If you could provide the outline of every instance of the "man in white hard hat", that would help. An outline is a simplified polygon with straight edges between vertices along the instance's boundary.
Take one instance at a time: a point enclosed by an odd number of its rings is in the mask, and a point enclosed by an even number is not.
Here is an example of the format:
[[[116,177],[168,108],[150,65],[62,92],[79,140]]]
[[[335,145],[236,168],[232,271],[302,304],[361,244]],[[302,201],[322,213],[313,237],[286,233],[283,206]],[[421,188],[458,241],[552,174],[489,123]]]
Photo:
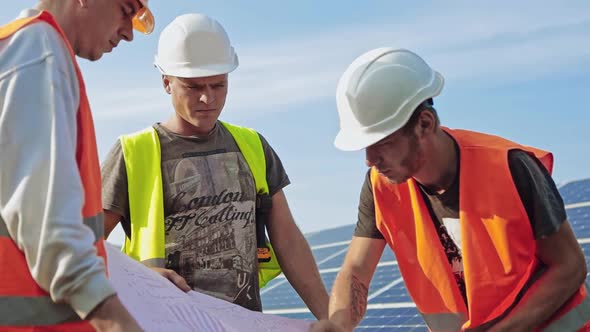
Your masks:
[[[337,101],[341,127],[334,145],[345,151],[365,149],[369,170],[361,192],[357,227],[342,268],[333,286],[330,307],[330,320],[317,323],[312,329],[316,331],[352,331],[366,313],[369,284],[386,244],[395,252],[397,263],[409,293],[423,317],[430,331],[589,331],[590,305],[584,284],[587,269],[584,257],[567,220],[563,202],[551,176],[553,159],[551,153],[512,142],[496,136],[441,127],[432,101],[443,89],[444,78],[416,54],[404,49],[379,48],[360,56],[349,66],[338,84]]]
[[[254,130],[233,125],[218,120],[224,106],[228,87],[228,74],[238,67],[238,58],[223,27],[212,18],[199,14],[187,14],[178,17],[161,32],[155,64],[161,73],[164,90],[171,95],[174,112],[167,120],[134,134],[121,136],[103,164],[103,199],[106,216],[105,231],[107,235],[120,221],[127,235],[124,251],[131,257],[152,267],[184,290],[194,289],[257,311],[261,310],[260,288],[282,270],[315,316],[327,318],[328,297],[309,247],[293,219],[282,189],[290,183],[279,158],[265,139]],[[266,227],[272,246],[265,242]]]
[[[76,56],[93,61],[114,49],[121,40],[133,40],[133,27],[147,34],[153,29],[154,20],[145,0],[41,0],[34,9],[24,10],[18,18],[0,28],[0,157],[0,331],[141,331],[140,327],[119,300],[107,277],[103,233],[100,174],[92,116]]]

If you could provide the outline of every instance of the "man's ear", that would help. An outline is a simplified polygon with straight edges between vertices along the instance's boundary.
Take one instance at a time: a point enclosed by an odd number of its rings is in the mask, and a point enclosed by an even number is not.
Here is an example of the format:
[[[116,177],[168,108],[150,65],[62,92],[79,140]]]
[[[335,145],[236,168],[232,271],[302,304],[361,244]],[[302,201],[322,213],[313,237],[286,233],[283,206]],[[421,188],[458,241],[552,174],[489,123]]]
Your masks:
[[[169,77],[165,75],[162,75],[162,83],[165,90],[168,94],[171,94],[171,86],[170,88],[171,81]]]
[[[423,110],[419,115],[417,124],[416,129],[418,137],[422,137],[428,134],[433,132],[436,128],[436,119],[433,113],[427,110]]]

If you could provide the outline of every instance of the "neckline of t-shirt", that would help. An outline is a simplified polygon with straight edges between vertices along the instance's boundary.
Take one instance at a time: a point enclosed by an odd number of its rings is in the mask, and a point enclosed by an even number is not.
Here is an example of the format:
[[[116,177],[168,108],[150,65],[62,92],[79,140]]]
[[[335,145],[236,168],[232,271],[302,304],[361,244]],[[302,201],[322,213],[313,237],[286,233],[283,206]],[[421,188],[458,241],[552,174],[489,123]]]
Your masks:
[[[167,135],[172,136],[176,138],[189,140],[194,141],[199,141],[201,142],[210,140],[213,137],[218,134],[221,126],[218,120],[213,129],[205,136],[201,136],[191,135],[189,136],[178,134],[172,131],[165,127],[159,122],[155,123],[153,126],[155,129],[164,133]]]

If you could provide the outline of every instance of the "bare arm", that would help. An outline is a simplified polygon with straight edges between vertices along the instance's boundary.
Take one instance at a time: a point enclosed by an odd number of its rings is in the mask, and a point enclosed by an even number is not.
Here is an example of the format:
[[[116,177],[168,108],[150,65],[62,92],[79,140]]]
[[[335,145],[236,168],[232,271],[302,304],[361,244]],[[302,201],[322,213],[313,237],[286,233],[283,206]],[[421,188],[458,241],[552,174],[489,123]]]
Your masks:
[[[381,239],[374,239],[354,236],[352,240],[342,268],[337,276],[331,292],[330,305],[330,321],[341,327],[346,331],[352,331],[360,322],[366,312],[368,291],[369,285],[377,265],[382,255],[386,242]]]
[[[286,277],[301,297],[313,314],[319,319],[323,319],[328,317],[328,295],[319,274],[316,263],[313,257],[308,244],[295,222],[290,211],[286,198],[282,190],[272,196],[273,205],[267,227],[268,228],[270,240],[277,255],[278,261]]]
[[[536,255],[547,266],[547,270],[539,280],[535,283],[533,291],[527,293],[521,301],[509,315],[490,330],[494,332],[503,331],[530,331],[541,325],[559,309],[576,291],[583,283],[586,277],[587,269],[583,253],[573,233],[569,222],[565,221],[557,232],[545,238],[536,241],[537,245]]]
[[[87,318],[90,324],[99,332],[138,332],[143,331],[132,316],[130,315],[117,296],[110,296],[101,303],[91,312]]]

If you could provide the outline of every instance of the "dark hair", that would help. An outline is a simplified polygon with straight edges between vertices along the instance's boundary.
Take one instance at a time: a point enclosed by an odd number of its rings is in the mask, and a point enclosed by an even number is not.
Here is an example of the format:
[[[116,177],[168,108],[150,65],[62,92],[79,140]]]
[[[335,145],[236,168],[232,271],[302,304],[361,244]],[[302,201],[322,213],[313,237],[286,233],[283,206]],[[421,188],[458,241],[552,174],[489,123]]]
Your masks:
[[[410,118],[406,124],[401,129],[404,134],[411,134],[413,131],[418,121],[420,114],[425,111],[429,111],[434,115],[437,127],[440,123],[439,118],[435,108],[433,107],[434,103],[431,97],[420,104],[413,112]]]

